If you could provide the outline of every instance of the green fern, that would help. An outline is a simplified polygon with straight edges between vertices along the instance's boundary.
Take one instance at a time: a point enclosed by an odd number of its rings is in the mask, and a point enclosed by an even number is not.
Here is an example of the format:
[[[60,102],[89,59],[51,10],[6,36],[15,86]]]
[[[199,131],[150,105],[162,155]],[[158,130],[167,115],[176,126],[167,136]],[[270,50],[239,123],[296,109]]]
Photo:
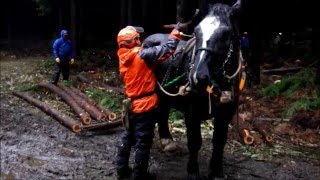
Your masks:
[[[23,82],[24,83],[17,83],[14,88],[16,91],[20,91],[22,92],[26,91],[35,92],[41,92],[42,89],[37,86],[36,85]]]
[[[314,97],[310,99],[301,99],[292,103],[284,112],[284,115],[287,117],[291,117],[293,116],[295,112],[300,111],[310,111],[318,109],[320,109],[320,97]]]
[[[315,73],[312,69],[306,68],[292,76],[288,76],[282,79],[280,83],[277,84],[273,84],[263,89],[262,90],[262,94],[266,96],[277,96],[282,94],[286,96],[287,97],[291,97],[294,92],[300,89],[312,86],[314,86]]]
[[[176,121],[179,120],[184,119],[184,117],[183,113],[182,113],[179,111],[172,109],[171,110],[169,115],[169,119],[172,121]]]
[[[116,96],[111,93],[101,90],[93,88],[89,88],[85,90],[85,91],[88,97],[92,98],[93,99],[98,102],[99,102],[99,104],[111,110],[119,112],[121,110],[121,106],[122,98],[118,96]]]

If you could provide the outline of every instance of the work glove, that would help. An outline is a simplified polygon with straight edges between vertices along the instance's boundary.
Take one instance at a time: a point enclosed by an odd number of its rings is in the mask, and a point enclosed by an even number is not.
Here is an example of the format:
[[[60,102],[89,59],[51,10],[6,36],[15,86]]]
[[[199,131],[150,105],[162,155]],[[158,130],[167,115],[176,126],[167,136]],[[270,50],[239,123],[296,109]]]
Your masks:
[[[60,63],[60,59],[58,57],[55,59],[56,63]]]
[[[169,38],[175,38],[179,40],[181,40],[181,37],[179,29],[179,24],[181,23],[177,23],[175,27],[172,31],[169,36]]]
[[[75,59],[74,61],[73,57],[70,61],[70,64],[74,64]]]

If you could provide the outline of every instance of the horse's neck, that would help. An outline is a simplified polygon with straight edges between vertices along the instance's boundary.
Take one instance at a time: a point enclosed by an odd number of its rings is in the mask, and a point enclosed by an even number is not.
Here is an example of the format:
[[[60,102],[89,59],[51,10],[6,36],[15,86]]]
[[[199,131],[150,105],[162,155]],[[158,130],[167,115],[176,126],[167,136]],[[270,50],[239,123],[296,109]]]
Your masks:
[[[193,48],[194,50],[195,42],[195,37],[187,41],[185,45],[180,50],[177,54],[176,58],[175,56],[175,61],[177,61],[176,66],[177,70],[178,68],[180,72],[185,73],[186,73],[190,70],[190,66],[192,62],[192,57],[191,59]]]

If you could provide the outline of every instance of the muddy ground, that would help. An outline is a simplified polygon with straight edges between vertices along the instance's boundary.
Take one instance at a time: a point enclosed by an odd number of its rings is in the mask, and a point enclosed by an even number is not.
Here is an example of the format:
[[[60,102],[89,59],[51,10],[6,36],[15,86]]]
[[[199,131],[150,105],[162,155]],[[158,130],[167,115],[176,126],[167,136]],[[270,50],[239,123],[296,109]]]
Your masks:
[[[114,159],[119,141],[123,128],[118,128],[110,130],[95,130],[73,133],[37,108],[14,96],[10,93],[19,85],[30,82],[38,82],[47,81],[51,75],[38,73],[38,64],[49,58],[45,57],[37,57],[17,58],[13,56],[8,56],[0,60],[1,80],[1,100],[0,104],[1,124],[0,134],[1,146],[1,179],[116,179]],[[297,137],[292,134],[275,133],[276,141],[270,145],[264,143],[248,146],[230,138],[225,149],[224,169],[228,179],[320,179],[320,135],[319,130],[312,130],[314,141],[303,140],[297,141]],[[187,158],[186,135],[182,132],[177,132],[173,134],[182,149],[175,153],[165,153],[160,150],[157,135],[151,153],[150,168],[160,180],[173,179],[185,179]],[[210,133],[204,133],[203,145],[199,156],[201,172],[205,177],[207,171],[208,163],[210,156]]]

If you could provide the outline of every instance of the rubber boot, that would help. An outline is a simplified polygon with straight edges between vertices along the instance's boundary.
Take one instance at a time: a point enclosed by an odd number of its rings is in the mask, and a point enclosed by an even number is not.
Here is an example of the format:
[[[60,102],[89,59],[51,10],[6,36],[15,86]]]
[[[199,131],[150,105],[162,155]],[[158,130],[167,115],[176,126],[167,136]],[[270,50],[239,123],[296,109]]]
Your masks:
[[[128,167],[124,167],[126,168],[117,169],[117,178],[118,180],[122,180],[129,179],[131,177],[132,173],[132,169]]]

